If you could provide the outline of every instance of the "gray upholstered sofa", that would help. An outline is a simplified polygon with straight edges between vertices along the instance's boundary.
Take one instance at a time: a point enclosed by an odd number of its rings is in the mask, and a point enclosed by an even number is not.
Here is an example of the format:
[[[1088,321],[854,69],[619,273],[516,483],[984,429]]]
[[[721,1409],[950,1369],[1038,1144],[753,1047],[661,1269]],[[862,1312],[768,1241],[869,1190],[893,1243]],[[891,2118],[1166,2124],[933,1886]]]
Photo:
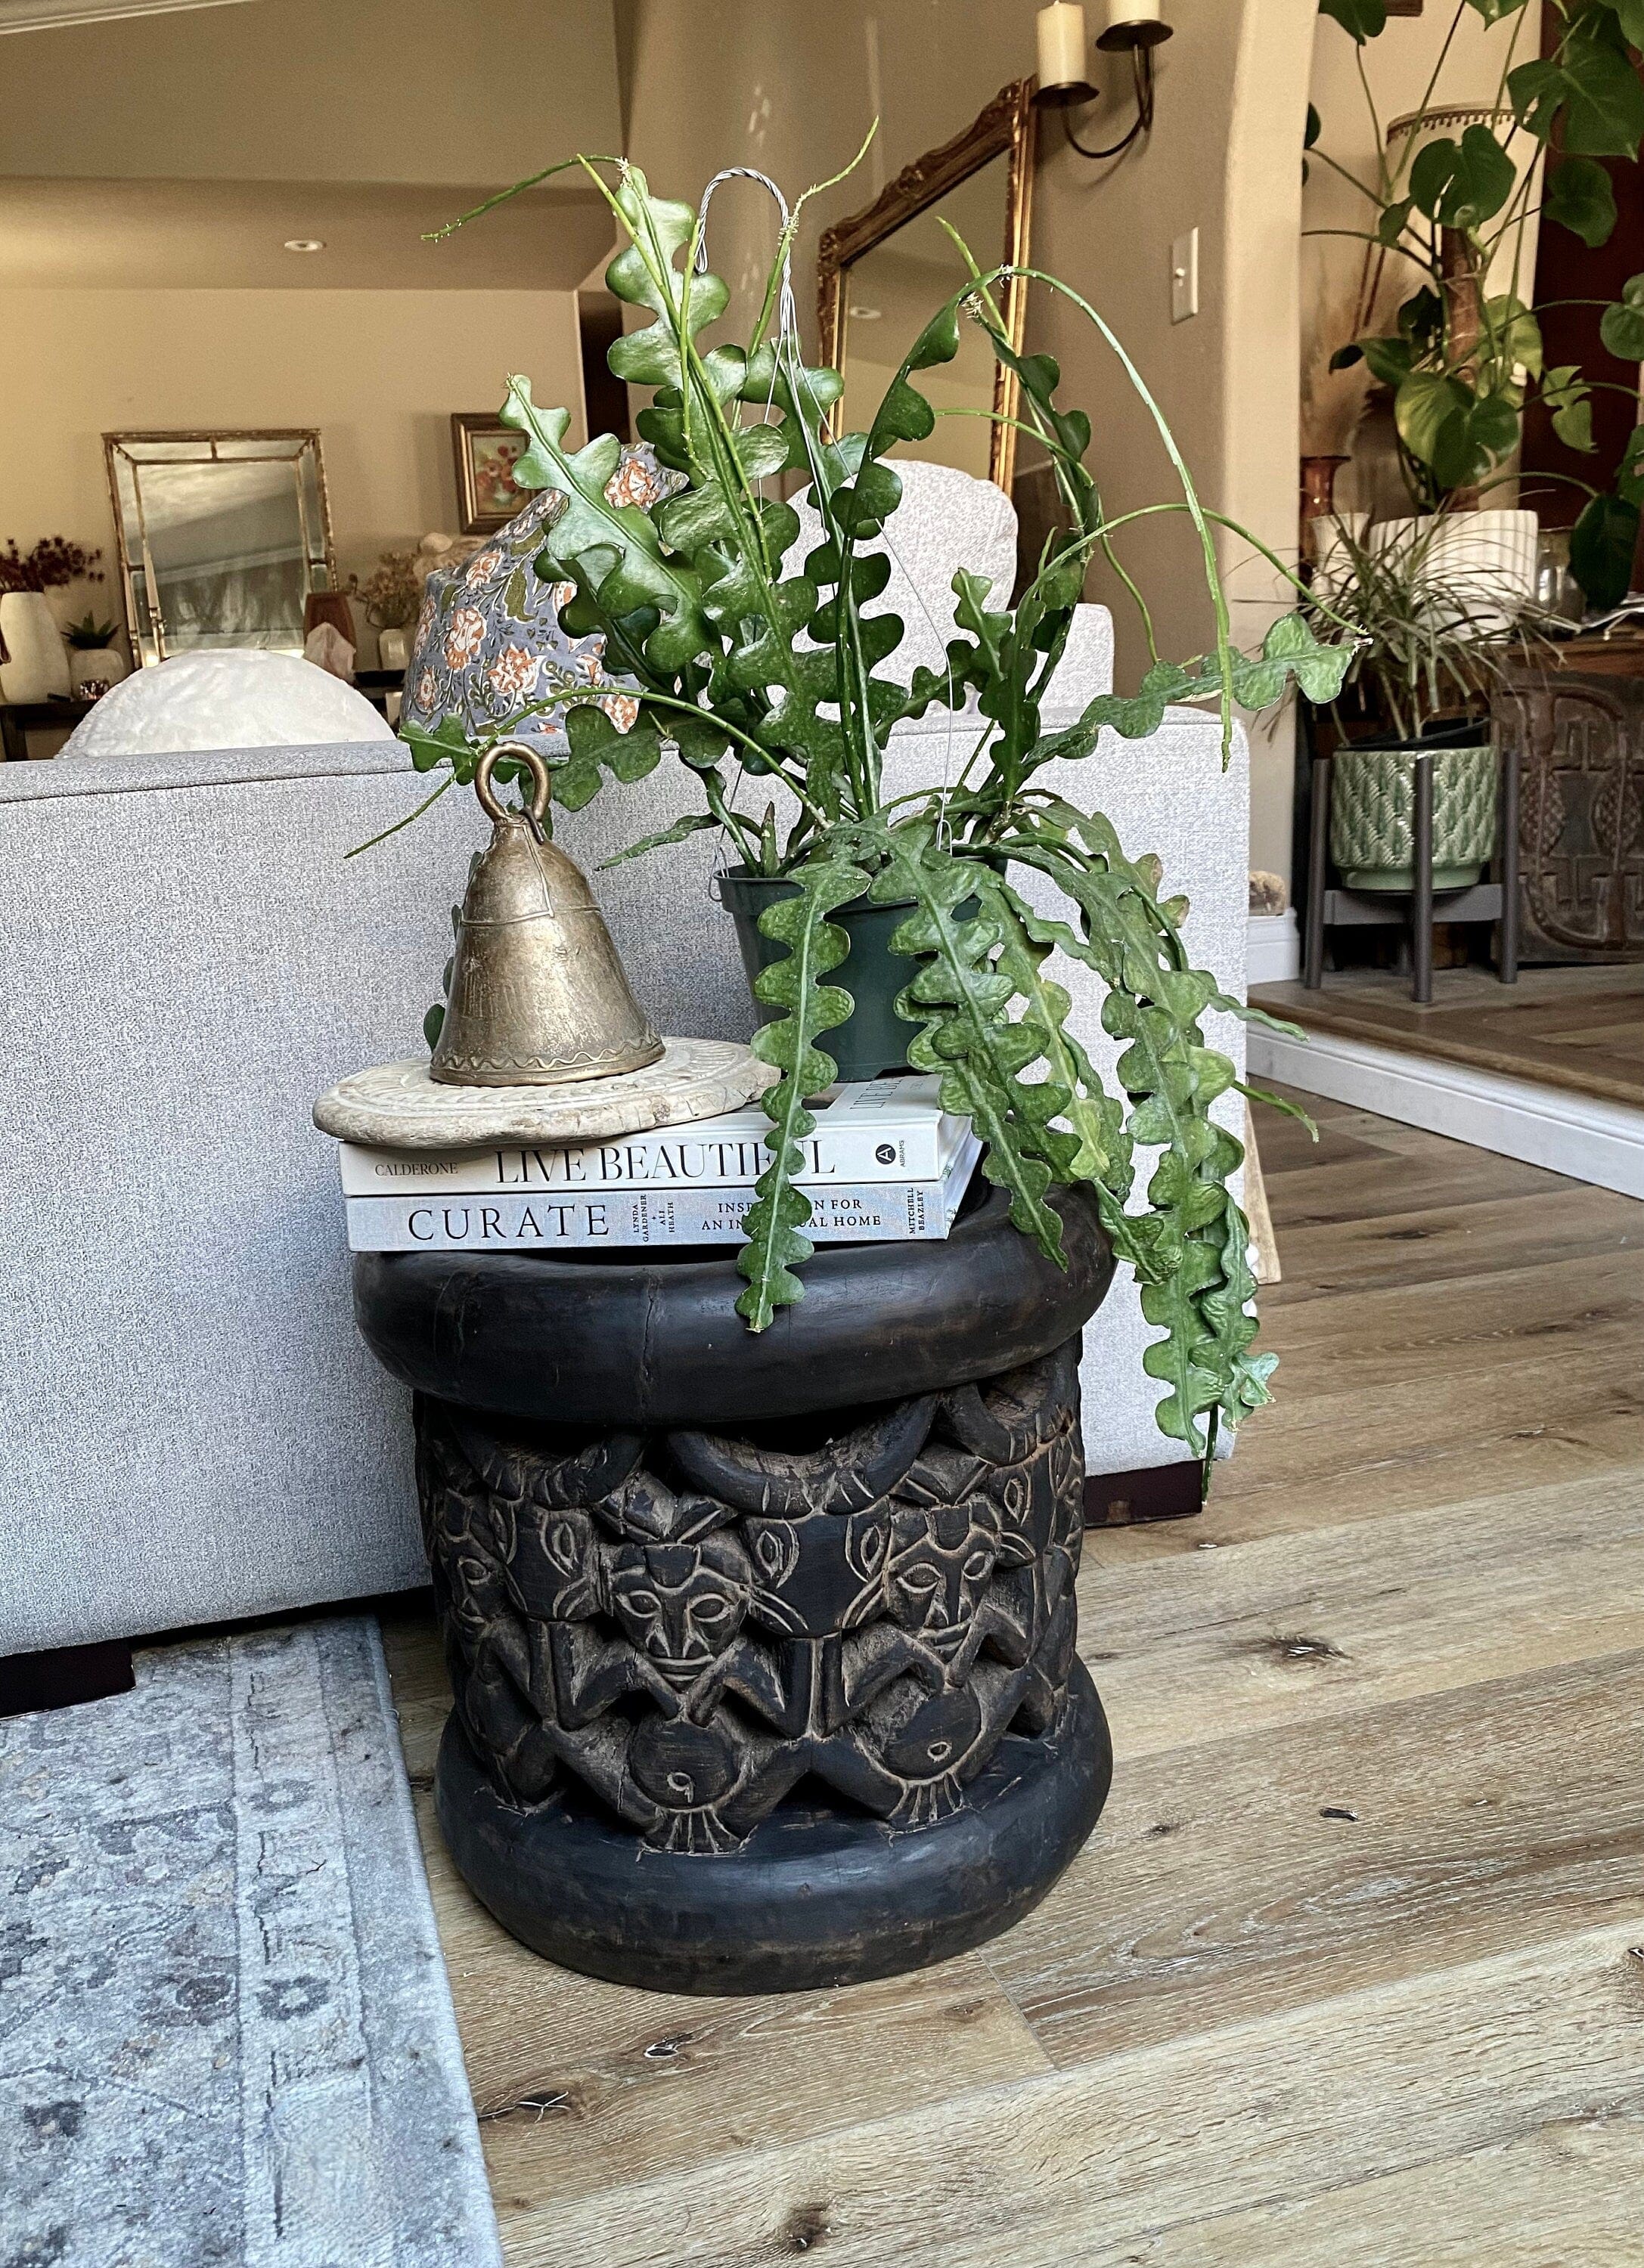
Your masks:
[[[407,814],[427,790],[394,743],[0,767],[0,879],[10,1062],[0,1223],[9,1275],[0,1362],[0,1655],[390,1590],[422,1580],[405,1402],[355,1336],[333,1147],[309,1123],[312,1098],[348,1069],[415,1052],[447,947],[449,908],[484,825],[470,797],[451,792],[415,825],[347,864],[343,853]],[[1183,711],[1146,744],[1108,740],[1060,784],[1110,815],[1132,850],[1154,849],[1194,904],[1188,932],[1196,956],[1242,990],[1246,895],[1246,752],[1223,774],[1214,721]],[[726,917],[711,897],[715,838],[704,836],[595,878],[637,991],[663,1028],[732,1037],[752,1025]],[[1154,1430],[1136,1293],[1123,1283],[1087,1334],[1087,1452],[1095,1472],[1161,1465],[1183,1454]],[[695,783],[667,769],[561,822],[560,838],[586,868],[691,804]],[[889,768],[898,787],[947,775],[955,738],[940,717],[899,736]],[[1069,717],[1104,683],[1110,644],[1100,610],[1090,609],[1052,721]],[[1112,1063],[1090,979],[1065,971],[1081,1034],[1101,1064]]]

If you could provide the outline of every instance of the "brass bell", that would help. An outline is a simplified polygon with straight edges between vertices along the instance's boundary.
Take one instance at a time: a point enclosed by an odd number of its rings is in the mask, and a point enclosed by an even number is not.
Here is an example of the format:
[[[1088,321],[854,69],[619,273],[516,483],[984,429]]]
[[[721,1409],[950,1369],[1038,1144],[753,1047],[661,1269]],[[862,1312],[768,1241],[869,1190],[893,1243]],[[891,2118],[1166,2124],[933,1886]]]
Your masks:
[[[458,925],[446,1006],[430,1068],[436,1082],[475,1086],[556,1085],[628,1073],[657,1061],[664,1046],[636,1002],[608,932],[583,873],[543,831],[551,783],[540,751],[516,741],[497,744],[482,755],[473,781],[481,806],[494,824],[491,843],[476,858]],[[507,810],[497,801],[490,782],[496,761],[507,755],[528,765],[535,787],[529,814]]]

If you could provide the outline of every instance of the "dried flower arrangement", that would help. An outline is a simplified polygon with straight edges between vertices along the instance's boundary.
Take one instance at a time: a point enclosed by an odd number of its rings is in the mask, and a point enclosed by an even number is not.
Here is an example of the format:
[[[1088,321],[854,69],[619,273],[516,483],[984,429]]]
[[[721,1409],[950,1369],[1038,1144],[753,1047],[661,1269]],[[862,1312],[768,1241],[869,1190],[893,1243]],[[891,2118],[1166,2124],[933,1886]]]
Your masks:
[[[350,580],[349,595],[358,598],[373,629],[403,629],[416,621],[422,600],[422,578],[419,574],[417,555],[411,550],[387,550],[380,554],[379,567],[362,583],[357,576]]]
[[[0,555],[0,592],[41,592],[82,580],[100,582],[105,579],[97,563],[102,556],[100,549],[86,549],[60,535],[40,538],[27,553],[22,553],[14,537]]]

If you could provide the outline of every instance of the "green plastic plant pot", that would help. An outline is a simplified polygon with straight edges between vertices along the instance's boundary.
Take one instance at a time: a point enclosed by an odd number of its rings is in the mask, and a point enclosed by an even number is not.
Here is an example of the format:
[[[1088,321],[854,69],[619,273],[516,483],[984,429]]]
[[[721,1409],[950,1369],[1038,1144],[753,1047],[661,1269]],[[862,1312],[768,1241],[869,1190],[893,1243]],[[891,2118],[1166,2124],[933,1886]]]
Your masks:
[[[1414,764],[1419,749],[1429,749],[1434,777],[1433,887],[1437,891],[1458,890],[1476,884],[1494,850],[1497,823],[1497,761],[1487,737],[1454,747],[1409,741],[1359,742],[1338,749],[1332,763],[1330,851],[1345,887],[1369,892],[1407,893],[1413,887]]]
[[[837,1062],[839,1079],[854,1082],[907,1067],[907,1047],[918,1027],[896,1015],[893,1002],[915,972],[912,961],[891,950],[890,938],[912,909],[910,901],[881,905],[862,897],[837,909],[829,918],[845,931],[851,945],[847,960],[828,979],[850,990],[856,1006],[844,1023],[820,1035],[819,1045]],[[758,919],[770,902],[799,894],[792,881],[730,870],[719,877],[719,896],[734,921],[740,953],[751,991],[761,970],[785,955],[786,947],[762,935]],[[785,1012],[760,1001],[755,994],[759,1021],[770,1022]],[[974,918],[978,909],[972,900],[956,909],[961,918]]]

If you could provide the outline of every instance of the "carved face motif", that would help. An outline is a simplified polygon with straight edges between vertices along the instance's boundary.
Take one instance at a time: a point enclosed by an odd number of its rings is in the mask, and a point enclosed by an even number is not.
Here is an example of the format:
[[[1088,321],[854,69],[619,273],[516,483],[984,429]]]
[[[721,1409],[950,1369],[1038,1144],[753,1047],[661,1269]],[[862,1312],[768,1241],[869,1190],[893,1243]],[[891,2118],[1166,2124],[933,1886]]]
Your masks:
[[[1048,1545],[1058,1511],[1050,1450],[1040,1448],[1021,1462],[996,1469],[989,1476],[986,1491],[999,1515],[1000,1536],[999,1559],[1003,1565],[1026,1565],[1040,1558]]]
[[[612,1607],[626,1635],[669,1683],[681,1688],[690,1683],[732,1645],[746,1616],[749,1602],[749,1572],[741,1550],[727,1538],[714,1535],[699,1544],[625,1546],[617,1556],[612,1575]]]
[[[542,1510],[531,1507],[519,1523],[508,1576],[510,1591],[522,1611],[541,1620],[564,1621],[585,1619],[597,1610],[600,1602],[601,1565],[597,1532],[587,1513],[578,1510]]]
[[[979,1599],[997,1561],[997,1517],[984,1499],[973,1499],[965,1505],[900,1513],[893,1524],[891,1555],[885,1572],[886,1601],[892,1618],[902,1627],[918,1635],[944,1661],[952,1661],[962,1650],[971,1628]]]

